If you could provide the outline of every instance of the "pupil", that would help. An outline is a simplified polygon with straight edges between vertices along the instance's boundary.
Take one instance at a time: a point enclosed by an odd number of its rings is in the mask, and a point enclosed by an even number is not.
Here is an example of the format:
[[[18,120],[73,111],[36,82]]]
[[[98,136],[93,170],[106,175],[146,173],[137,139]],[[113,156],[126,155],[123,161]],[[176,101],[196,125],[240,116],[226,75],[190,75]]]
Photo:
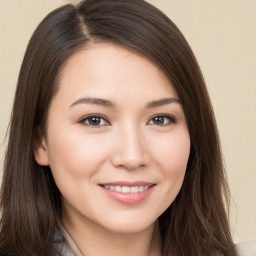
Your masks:
[[[163,124],[164,122],[164,117],[158,116],[160,117],[155,117],[154,119],[154,123],[157,124]]]
[[[89,123],[92,125],[96,125],[100,124],[100,118],[96,117],[92,117],[89,119]]]

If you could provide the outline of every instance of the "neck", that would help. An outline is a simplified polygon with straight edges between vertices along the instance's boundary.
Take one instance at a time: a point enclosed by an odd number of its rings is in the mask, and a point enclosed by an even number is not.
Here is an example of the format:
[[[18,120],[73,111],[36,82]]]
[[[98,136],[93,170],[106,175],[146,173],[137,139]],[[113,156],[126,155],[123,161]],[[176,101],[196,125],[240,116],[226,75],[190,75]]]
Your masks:
[[[146,228],[146,229],[136,233],[117,233],[101,227],[94,223],[88,222],[77,225],[68,218],[63,217],[62,221],[65,228],[83,255],[90,256],[96,255],[99,256],[128,256],[132,255],[149,256],[160,256],[160,242],[157,222]]]

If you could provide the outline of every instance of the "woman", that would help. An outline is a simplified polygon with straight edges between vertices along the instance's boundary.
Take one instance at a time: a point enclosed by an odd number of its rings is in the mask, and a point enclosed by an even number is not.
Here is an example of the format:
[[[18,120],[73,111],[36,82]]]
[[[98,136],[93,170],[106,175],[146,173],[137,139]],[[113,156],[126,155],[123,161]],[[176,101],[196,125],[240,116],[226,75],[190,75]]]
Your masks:
[[[186,40],[176,26],[161,12],[146,2],[139,0],[84,0],[78,6],[66,5],[50,13],[41,23],[34,33],[29,43],[20,72],[11,121],[9,142],[5,160],[1,199],[1,210],[0,255],[164,255],[180,256],[217,255],[234,256],[238,255],[231,237],[225,206],[228,201],[228,188],[222,163],[219,141],[213,111],[199,66]]]

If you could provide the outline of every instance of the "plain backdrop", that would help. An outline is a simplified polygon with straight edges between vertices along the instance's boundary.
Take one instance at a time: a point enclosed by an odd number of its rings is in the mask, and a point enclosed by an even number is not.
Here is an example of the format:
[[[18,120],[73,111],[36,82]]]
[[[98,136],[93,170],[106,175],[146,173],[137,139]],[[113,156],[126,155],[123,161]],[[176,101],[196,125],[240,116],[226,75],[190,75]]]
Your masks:
[[[232,197],[231,217],[232,229],[235,241],[256,240],[256,124],[256,0],[150,0],[148,1],[158,7],[170,17],[186,37],[196,56],[203,72],[213,104],[219,129]],[[0,147],[1,169],[2,169],[5,144],[4,139],[10,116],[18,74],[27,43],[34,29],[47,13],[63,4],[76,2],[78,1],[58,0],[0,0]]]

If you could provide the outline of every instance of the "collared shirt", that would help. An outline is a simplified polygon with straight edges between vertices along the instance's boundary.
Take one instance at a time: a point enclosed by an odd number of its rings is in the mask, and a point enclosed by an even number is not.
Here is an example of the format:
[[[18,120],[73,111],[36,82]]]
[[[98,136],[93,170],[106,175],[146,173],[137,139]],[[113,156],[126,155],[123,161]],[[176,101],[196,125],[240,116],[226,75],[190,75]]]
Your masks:
[[[55,245],[61,256],[83,256],[83,255],[75,243],[66,230],[65,230],[62,226],[61,231],[57,231],[56,235],[57,239],[61,242],[55,244]],[[246,242],[238,243],[237,246],[239,256],[256,256],[256,241],[248,241],[250,242]]]
[[[56,241],[55,246],[61,256],[83,256],[83,255],[75,243],[66,230],[62,227],[59,228],[62,230],[57,230],[55,234],[55,238],[57,242]]]

